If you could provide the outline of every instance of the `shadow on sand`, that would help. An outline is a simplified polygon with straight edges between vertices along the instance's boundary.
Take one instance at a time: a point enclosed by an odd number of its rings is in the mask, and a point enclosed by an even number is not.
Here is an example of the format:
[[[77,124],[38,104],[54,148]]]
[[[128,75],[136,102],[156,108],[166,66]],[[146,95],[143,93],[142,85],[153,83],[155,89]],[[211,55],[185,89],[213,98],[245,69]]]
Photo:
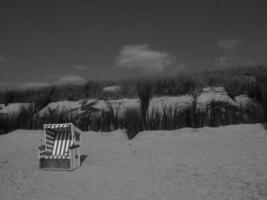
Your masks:
[[[89,155],[81,155],[80,158],[81,166],[85,160],[88,156]]]

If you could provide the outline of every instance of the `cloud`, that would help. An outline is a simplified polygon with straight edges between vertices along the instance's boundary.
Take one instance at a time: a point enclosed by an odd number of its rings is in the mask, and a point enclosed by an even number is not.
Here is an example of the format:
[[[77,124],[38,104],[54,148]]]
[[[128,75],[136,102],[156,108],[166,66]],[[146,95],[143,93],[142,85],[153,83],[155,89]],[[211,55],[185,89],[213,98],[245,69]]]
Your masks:
[[[73,68],[79,70],[88,70],[88,67],[83,65],[74,65]]]
[[[23,84],[19,87],[22,89],[38,89],[48,87],[51,85],[45,82],[30,82],[28,83]]]
[[[76,85],[83,84],[87,82],[84,78],[79,76],[70,74],[65,74],[67,75],[60,76],[60,77],[55,83],[55,84],[60,85],[69,84]]]
[[[134,69],[143,70],[150,73],[152,72],[156,73],[157,72],[161,72],[166,67],[170,65],[174,64],[174,58],[169,55],[169,54],[165,52],[161,52],[153,50],[150,50],[148,45],[146,44],[143,44],[139,45],[129,45],[123,46],[117,58],[116,62],[117,66],[123,68]]]
[[[219,45],[217,46],[225,50],[232,50],[236,49],[238,45],[244,42],[244,40],[238,39],[223,39],[219,41],[217,45]]]

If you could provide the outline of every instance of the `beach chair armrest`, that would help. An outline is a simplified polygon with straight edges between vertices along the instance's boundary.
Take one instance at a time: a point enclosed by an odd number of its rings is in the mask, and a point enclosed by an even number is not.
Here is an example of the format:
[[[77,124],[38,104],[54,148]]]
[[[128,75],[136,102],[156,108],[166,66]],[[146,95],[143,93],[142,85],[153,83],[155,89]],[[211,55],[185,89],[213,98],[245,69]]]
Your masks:
[[[39,159],[44,157],[45,156],[50,154],[50,153],[46,151],[45,146],[46,145],[40,145],[42,146],[38,147],[38,157]]]
[[[79,148],[81,146],[79,145],[73,145],[69,147],[70,151],[72,149]]]
[[[78,158],[79,153],[77,152],[81,151],[79,149],[80,145],[74,145],[69,148],[70,158],[71,158],[73,159]]]
[[[42,145],[38,147],[38,150],[41,151],[45,151],[45,145]]]

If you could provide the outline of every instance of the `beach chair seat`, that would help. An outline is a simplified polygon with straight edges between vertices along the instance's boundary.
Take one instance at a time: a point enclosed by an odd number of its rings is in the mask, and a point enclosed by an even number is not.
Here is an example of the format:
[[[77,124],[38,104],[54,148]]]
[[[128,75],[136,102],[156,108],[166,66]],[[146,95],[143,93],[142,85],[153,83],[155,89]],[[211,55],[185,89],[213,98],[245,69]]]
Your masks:
[[[44,124],[44,130],[45,144],[40,146],[38,155],[39,165],[40,169],[53,170],[72,170],[76,168],[80,167],[80,139],[81,131],[71,123],[65,124]]]

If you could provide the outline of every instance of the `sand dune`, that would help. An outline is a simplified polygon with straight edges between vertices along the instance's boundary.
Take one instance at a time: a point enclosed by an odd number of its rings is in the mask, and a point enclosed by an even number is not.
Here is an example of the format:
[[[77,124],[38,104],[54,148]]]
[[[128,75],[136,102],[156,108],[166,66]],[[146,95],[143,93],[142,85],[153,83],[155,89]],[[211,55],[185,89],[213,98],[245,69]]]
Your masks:
[[[150,199],[148,200],[207,199],[267,199],[267,132],[260,123],[253,125],[239,125],[214,128],[208,128],[194,129],[188,128],[172,131],[143,131],[130,142],[121,130],[109,133],[85,132],[82,136],[82,154],[85,158],[80,168],[72,172],[56,172],[40,171],[37,166],[37,148],[43,136],[41,131],[18,130],[8,134],[0,136],[0,199],[39,199],[50,200],[54,199],[125,200]]]

